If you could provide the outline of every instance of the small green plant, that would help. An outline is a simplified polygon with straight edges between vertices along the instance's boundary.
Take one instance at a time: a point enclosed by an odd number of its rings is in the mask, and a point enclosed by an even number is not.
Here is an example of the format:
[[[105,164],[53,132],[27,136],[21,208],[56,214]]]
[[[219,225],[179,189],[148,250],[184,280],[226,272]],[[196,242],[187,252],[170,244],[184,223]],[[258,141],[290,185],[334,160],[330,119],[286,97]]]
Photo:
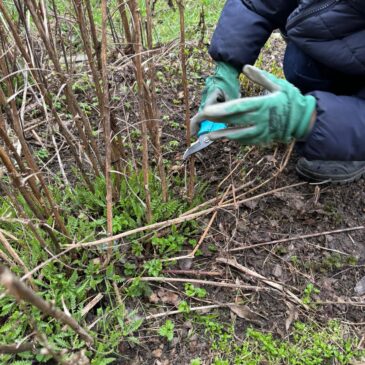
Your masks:
[[[299,261],[298,256],[294,255],[290,257],[290,260],[293,265],[297,267],[299,263]]]
[[[173,121],[170,121],[169,124],[172,128],[177,129],[179,129],[181,126],[181,124],[177,122]]]
[[[175,325],[174,324],[171,320],[167,320],[164,325],[161,326],[159,330],[159,335],[166,338],[167,340],[171,342],[174,336],[174,329]]]
[[[185,289],[185,293],[188,297],[192,297],[205,298],[207,294],[206,290],[203,288],[199,288],[190,283],[185,283],[184,287]]]
[[[151,290],[147,283],[143,281],[142,282],[140,278],[133,278],[132,282],[128,288],[127,289],[127,294],[131,297],[139,297],[143,296],[147,297],[151,294]]]
[[[174,232],[174,233],[165,237],[158,237],[156,236],[152,238],[152,245],[156,247],[158,250],[160,254],[162,254],[167,255],[176,253],[180,251],[185,241],[185,236]]]
[[[132,253],[137,257],[141,257],[142,255],[143,250],[143,246],[139,241],[135,240],[131,243]]]
[[[178,308],[179,312],[184,313],[190,313],[190,308],[189,304],[185,301],[181,301],[178,305]]]
[[[124,275],[128,276],[132,276],[136,275],[136,265],[134,263],[126,262],[124,265]]]
[[[43,161],[47,160],[49,156],[49,153],[47,149],[43,148],[42,148],[38,150],[36,154],[39,159]]]
[[[341,365],[349,365],[352,360],[360,358],[365,355],[365,351],[357,348],[359,339],[348,336],[348,330],[340,325],[338,321],[330,321],[322,327],[315,323],[308,324],[296,321],[291,337],[283,340],[275,338],[272,334],[259,331],[253,328],[248,328],[243,342],[238,343],[234,341],[234,327],[225,325],[215,320],[213,315],[195,315],[195,322],[203,325],[207,336],[212,344],[211,349],[220,353],[215,359],[213,364],[256,365],[268,364],[273,365],[318,365],[335,363]]]
[[[227,360],[223,360],[220,358],[218,358],[216,357],[213,362],[213,365],[229,365],[229,361]]]
[[[196,359],[192,359],[190,363],[190,365],[201,365],[202,363],[200,358],[194,358]]]
[[[133,129],[130,133],[130,135],[133,140],[140,139],[141,135],[141,131],[138,129]]]
[[[163,267],[161,260],[155,259],[149,261],[144,264],[144,267],[147,271],[150,276],[159,277]]]
[[[312,283],[308,283],[304,291],[303,295],[302,300],[304,304],[310,304],[312,301],[312,295],[321,293],[320,292],[320,290],[314,287],[314,286]]]

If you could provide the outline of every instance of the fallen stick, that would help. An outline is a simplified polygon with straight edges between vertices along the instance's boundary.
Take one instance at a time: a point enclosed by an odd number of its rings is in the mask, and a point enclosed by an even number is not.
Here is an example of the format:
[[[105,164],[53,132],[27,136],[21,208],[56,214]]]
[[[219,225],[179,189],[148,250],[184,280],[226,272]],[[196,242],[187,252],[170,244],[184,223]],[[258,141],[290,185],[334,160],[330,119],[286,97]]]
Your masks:
[[[245,274],[258,279],[269,286],[283,293],[293,301],[308,310],[310,308],[302,302],[302,300],[289,290],[285,288],[282,284],[272,281],[260,274],[239,264],[236,260],[230,259],[222,258],[216,258],[217,262],[226,264],[235,268]]]
[[[161,282],[172,283],[177,282],[190,283],[204,285],[233,288],[238,289],[243,289],[247,290],[260,291],[265,290],[265,288],[256,286],[247,285],[239,284],[235,284],[229,283],[204,280],[184,278],[177,278],[155,277],[141,277],[140,280],[146,282]]]
[[[189,312],[195,311],[206,310],[214,309],[218,308],[234,306],[238,304],[236,303],[228,303],[224,304],[219,304],[203,306],[190,308]],[[145,317],[145,320],[155,319],[163,317],[177,314],[181,314],[182,312],[178,310],[172,310],[174,311],[169,311],[161,313],[150,315]]]
[[[348,305],[358,307],[365,307],[365,302],[358,302],[350,301],[340,300],[338,301],[313,301],[312,304],[319,305],[323,305],[321,306],[328,305]]]
[[[329,235],[342,233],[365,229],[365,226],[356,226],[358,227],[347,228],[334,230],[332,231],[328,231],[304,235],[292,237],[284,239],[281,239],[254,244],[251,245],[238,247],[228,250],[230,252],[235,252],[244,250],[254,248],[270,245],[281,243],[285,243],[290,242],[296,240],[311,238],[317,237],[325,235]]]
[[[200,238],[197,244],[191,253],[189,254],[188,255],[194,258],[197,251],[200,247],[202,243],[206,237],[209,231],[217,216],[218,212],[218,210],[216,210],[213,214],[208,224]],[[220,200],[217,208],[220,208],[226,196],[232,185],[229,185],[222,197],[221,200]]]
[[[208,271],[188,270],[183,270],[175,269],[177,270],[169,269],[165,269],[167,270],[162,270],[163,275],[164,274],[179,275],[184,275],[203,276],[221,276],[222,274],[222,272],[216,271]]]
[[[4,345],[0,344],[0,354],[16,354],[24,352],[34,351],[35,348],[34,343],[30,342],[29,343],[15,344]]]
[[[89,345],[93,344],[93,339],[76,321],[76,320],[62,311],[54,307],[39,296],[18,279],[9,269],[3,266],[0,266],[0,282],[6,289],[10,295],[14,297],[18,301],[24,301],[31,304],[37,308],[43,313],[54,318],[64,324],[70,327]]]

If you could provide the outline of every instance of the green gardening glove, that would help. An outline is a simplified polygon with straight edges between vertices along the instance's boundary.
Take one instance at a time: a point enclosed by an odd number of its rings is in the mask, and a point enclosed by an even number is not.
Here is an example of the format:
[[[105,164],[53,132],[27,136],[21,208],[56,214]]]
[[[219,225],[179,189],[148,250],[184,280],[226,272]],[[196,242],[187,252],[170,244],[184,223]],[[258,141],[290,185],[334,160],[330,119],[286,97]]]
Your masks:
[[[206,106],[239,98],[240,96],[240,86],[238,77],[239,73],[234,67],[226,63],[222,62],[217,62],[215,71],[214,75],[207,78],[206,81],[204,90],[203,90],[201,103],[199,109],[199,111],[203,110]]]
[[[293,85],[285,80],[276,78],[274,75],[247,64],[243,71],[246,76],[254,82],[264,87],[269,93],[263,96],[242,98],[206,107],[192,119],[191,126],[192,134],[198,130],[200,122],[204,120],[223,122],[231,128],[211,132],[208,136],[211,140],[226,138],[237,141],[246,145],[254,145],[267,144],[271,142],[288,142],[294,138],[303,139],[309,131],[312,114],[316,107],[316,99],[312,96],[305,96]]]

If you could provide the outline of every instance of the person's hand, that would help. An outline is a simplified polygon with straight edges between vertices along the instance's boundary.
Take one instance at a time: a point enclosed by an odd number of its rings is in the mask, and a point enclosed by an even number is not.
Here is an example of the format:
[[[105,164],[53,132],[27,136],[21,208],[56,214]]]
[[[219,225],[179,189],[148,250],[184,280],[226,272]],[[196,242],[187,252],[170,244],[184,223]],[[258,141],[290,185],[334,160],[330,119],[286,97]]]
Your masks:
[[[228,128],[209,133],[208,137],[213,140],[221,138],[227,138],[248,145],[267,144],[271,142],[289,142],[292,138],[303,139],[310,130],[311,119],[316,107],[316,99],[309,95],[305,96],[293,85],[286,80],[280,79],[269,73],[247,64],[243,71],[246,76],[254,82],[264,87],[270,93],[263,96],[241,98],[222,103],[207,106],[196,115],[191,121],[191,133],[196,133],[202,120],[207,120],[224,123],[233,128]]]
[[[201,105],[200,103],[199,111],[201,111],[207,106],[222,102],[233,100],[240,97],[240,86],[238,77],[240,73],[233,67],[226,63],[222,62],[217,62],[215,71],[214,75],[207,78],[205,83],[205,87],[202,94]]]

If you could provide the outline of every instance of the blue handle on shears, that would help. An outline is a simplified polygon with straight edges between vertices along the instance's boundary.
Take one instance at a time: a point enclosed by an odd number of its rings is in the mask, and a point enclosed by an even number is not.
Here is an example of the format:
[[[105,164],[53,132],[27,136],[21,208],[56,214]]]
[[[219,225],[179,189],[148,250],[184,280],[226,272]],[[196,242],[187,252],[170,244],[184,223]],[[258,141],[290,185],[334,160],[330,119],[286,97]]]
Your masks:
[[[198,132],[198,137],[199,137],[204,134],[219,130],[227,128],[227,126],[223,123],[217,123],[210,121],[206,120],[201,122],[199,131]]]

